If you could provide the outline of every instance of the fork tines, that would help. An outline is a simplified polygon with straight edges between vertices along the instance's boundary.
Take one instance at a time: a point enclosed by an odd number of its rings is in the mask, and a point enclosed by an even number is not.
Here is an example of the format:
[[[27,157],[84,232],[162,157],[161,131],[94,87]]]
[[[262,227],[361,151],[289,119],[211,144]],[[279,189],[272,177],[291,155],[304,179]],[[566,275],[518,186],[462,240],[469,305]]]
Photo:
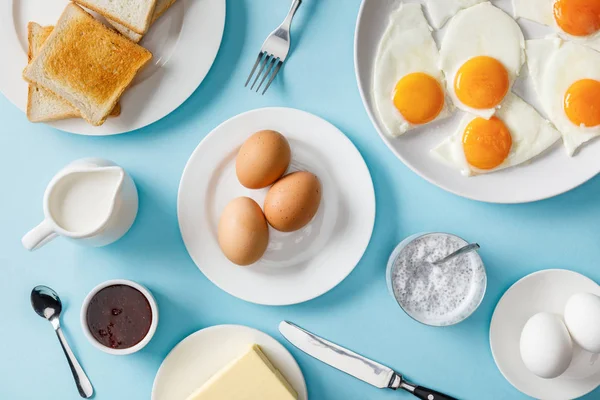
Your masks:
[[[258,56],[249,76],[245,84],[246,88],[260,63],[261,66],[251,86],[252,91],[258,80],[262,75],[262,78],[256,90],[257,94],[265,81],[270,76],[268,81],[261,94],[264,95],[278,73],[283,63],[280,58],[276,57],[272,54],[268,54],[264,51],[261,51]],[[262,74],[267,66],[266,73]],[[273,70],[274,65],[275,69]]]

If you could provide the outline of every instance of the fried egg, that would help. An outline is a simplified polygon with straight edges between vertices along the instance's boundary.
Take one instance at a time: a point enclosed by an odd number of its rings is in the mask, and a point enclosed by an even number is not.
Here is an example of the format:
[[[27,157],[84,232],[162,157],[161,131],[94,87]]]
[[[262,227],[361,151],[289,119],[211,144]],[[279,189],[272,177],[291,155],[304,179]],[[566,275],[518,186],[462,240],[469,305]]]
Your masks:
[[[600,0],[513,0],[513,5],[515,18],[524,18],[551,27],[563,36],[569,39],[591,47],[600,51]]]
[[[531,106],[513,93],[508,93],[502,107],[495,116],[488,119],[468,114],[462,119],[456,132],[431,151],[432,155],[443,163],[458,170],[465,176],[489,173],[521,164],[539,155],[552,146],[560,137],[560,133]]]
[[[449,22],[440,50],[440,65],[445,75],[448,94],[457,108],[484,118],[489,119],[497,110],[519,74],[524,61],[524,36],[517,22],[502,10],[486,2],[461,11]]]
[[[423,125],[450,115],[446,100],[443,82],[443,76],[438,66],[439,53],[420,4],[402,4],[391,16],[389,24],[380,42],[376,57],[374,68],[372,96],[378,118],[389,136],[396,137],[415,127]]]
[[[572,156],[579,146],[595,137],[600,136],[600,53],[588,47],[556,38],[527,40],[527,53],[529,70],[543,110],[561,133],[568,154]]]
[[[460,10],[473,6],[487,0],[424,0],[429,13],[431,22],[434,28],[438,29],[444,26],[447,21]]]

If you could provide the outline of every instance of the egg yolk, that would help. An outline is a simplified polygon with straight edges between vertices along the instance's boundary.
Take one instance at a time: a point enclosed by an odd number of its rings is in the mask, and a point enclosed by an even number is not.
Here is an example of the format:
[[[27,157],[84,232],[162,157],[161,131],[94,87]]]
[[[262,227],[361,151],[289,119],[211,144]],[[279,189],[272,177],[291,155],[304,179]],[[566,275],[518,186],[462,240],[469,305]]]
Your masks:
[[[600,30],[600,0],[556,0],[554,4],[554,17],[559,27],[566,33],[575,36],[588,36]]]
[[[436,79],[429,75],[424,73],[411,73],[402,78],[396,85],[393,95],[393,102],[395,106],[407,122],[414,124],[425,124],[435,119],[443,109],[444,103],[444,93],[440,84]]]
[[[600,125],[600,82],[592,79],[584,79],[574,83],[567,91],[564,98],[564,108],[568,118],[577,126],[594,127]]]
[[[464,153],[469,164],[474,167],[483,170],[490,170],[501,165],[508,156],[512,145],[512,137],[506,125],[497,117],[493,117],[488,120],[478,117],[469,123],[464,132],[462,140]]]
[[[494,58],[486,56],[478,56],[469,60],[460,67],[456,76],[454,84],[455,93],[460,101],[467,106],[476,109],[487,109],[495,107],[499,105],[509,90],[509,78],[507,70],[499,61]]]

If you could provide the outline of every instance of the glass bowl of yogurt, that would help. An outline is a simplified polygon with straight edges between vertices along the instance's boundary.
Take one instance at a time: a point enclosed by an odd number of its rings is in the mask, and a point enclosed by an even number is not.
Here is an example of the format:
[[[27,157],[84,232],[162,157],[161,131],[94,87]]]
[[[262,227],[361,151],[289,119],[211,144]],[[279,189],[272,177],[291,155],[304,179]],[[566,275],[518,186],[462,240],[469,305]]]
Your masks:
[[[410,236],[401,242],[392,252],[387,265],[386,277],[388,288],[402,309],[412,318],[421,323],[432,326],[447,326],[456,324],[468,318],[481,304],[486,290],[487,278],[484,265],[477,252],[466,253],[437,266],[429,264],[441,259],[469,243],[455,235],[444,233],[424,233]]]

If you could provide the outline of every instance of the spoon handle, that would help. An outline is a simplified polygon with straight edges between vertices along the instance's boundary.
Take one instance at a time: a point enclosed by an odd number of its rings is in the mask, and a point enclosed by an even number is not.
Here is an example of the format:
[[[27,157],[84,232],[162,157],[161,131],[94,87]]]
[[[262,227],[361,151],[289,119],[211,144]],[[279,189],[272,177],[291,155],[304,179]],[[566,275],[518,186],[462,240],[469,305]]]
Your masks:
[[[434,265],[439,265],[444,263],[460,255],[474,251],[480,248],[479,244],[475,243],[473,243],[465,246],[445,257],[440,260],[433,262]]]
[[[81,397],[86,398],[92,397],[94,391],[91,383],[69,346],[63,333],[59,325],[54,329],[58,338],[64,353],[67,359],[78,390]]]

